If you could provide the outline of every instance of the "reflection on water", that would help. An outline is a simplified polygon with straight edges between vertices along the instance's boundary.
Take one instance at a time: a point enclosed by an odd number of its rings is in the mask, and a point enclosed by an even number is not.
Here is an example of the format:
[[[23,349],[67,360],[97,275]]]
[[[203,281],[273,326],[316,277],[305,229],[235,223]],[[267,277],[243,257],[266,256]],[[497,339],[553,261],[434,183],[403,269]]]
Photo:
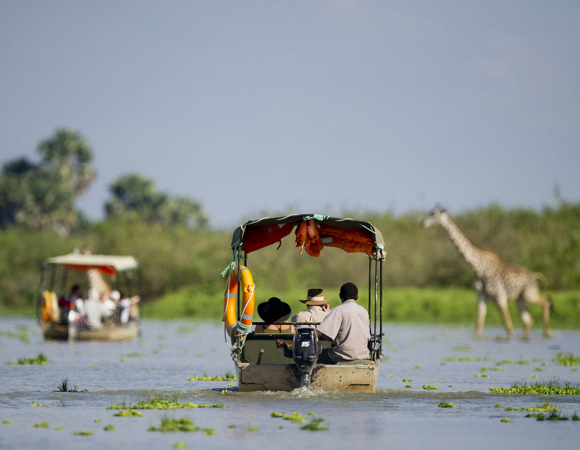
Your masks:
[[[222,448],[226,446],[335,449],[363,445],[378,445],[390,448],[488,448],[513,445],[529,448],[573,448],[580,433],[580,422],[541,422],[524,418],[525,412],[504,411],[503,407],[529,407],[549,401],[569,417],[580,412],[580,396],[527,396],[491,394],[488,387],[508,387],[516,380],[530,382],[559,379],[579,384],[580,372],[569,366],[557,366],[553,359],[560,351],[580,357],[579,332],[559,331],[552,340],[543,340],[538,330],[531,341],[504,340],[502,329],[488,329],[486,340],[474,340],[471,328],[439,326],[405,326],[385,325],[386,355],[380,369],[377,392],[373,394],[313,391],[238,393],[231,382],[186,381],[190,376],[221,375],[235,371],[219,325],[188,322],[144,322],[142,337],[130,342],[45,342],[32,320],[0,318],[0,448],[24,448],[63,449],[83,443],[100,448],[124,448],[129,444],[144,448],[170,448],[178,441],[186,442],[187,448]],[[155,397],[162,397],[187,402],[210,404],[219,403],[228,407],[172,410],[142,410],[143,417],[115,417],[107,407],[119,403],[134,403]],[[190,417],[198,427],[216,429],[217,435],[184,432],[164,433],[146,431],[151,426],[158,426],[162,418]],[[302,424],[269,416],[274,411],[291,414],[294,410],[308,419],[322,418],[331,430],[316,432],[301,430]],[[46,366],[5,365],[10,361],[36,357],[41,352],[53,363]],[[87,392],[55,392],[63,379]],[[73,431],[92,430],[93,436],[76,436]],[[454,403],[455,408],[438,408],[442,401]],[[48,428],[34,428],[35,423],[49,422]],[[102,430],[108,424],[115,425],[115,431],[109,432]],[[501,423],[503,417],[512,418],[512,423]],[[424,390],[421,386],[434,386],[438,389]]]

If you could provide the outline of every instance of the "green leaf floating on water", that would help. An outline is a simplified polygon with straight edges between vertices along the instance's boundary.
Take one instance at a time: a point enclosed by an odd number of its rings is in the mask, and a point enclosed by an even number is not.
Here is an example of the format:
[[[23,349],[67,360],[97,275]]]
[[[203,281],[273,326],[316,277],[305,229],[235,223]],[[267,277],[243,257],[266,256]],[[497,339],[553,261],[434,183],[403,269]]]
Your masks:
[[[172,400],[161,398],[155,398],[145,401],[140,401],[136,404],[114,404],[107,408],[108,410],[129,409],[151,410],[156,409],[161,410],[191,408],[225,408],[227,405],[219,404],[211,404],[183,403],[178,402],[177,399]]]
[[[118,413],[114,414],[114,416],[123,417],[140,417],[143,415],[142,414],[136,411],[130,410],[126,410],[128,411],[122,411]]]
[[[317,431],[325,431],[329,429],[328,426],[323,425],[322,422],[325,420],[321,418],[315,418],[308,424],[300,428],[304,430]]]

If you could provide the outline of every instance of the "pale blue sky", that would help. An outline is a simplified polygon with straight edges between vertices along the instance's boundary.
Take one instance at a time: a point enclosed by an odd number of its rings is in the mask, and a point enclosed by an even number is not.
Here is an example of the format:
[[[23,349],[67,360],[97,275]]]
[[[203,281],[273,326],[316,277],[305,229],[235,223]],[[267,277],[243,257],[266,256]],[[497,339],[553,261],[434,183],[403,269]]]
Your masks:
[[[427,210],[439,201],[453,213],[497,201],[506,206],[538,207],[554,203],[553,188],[558,183],[565,199],[580,200],[580,1],[495,0],[481,1],[192,1],[120,1],[0,0],[0,163],[25,154],[36,159],[36,145],[60,126],[80,131],[93,145],[98,179],[78,204],[90,218],[101,218],[110,183],[123,173],[138,172],[151,177],[162,191],[200,199],[215,226],[232,227],[247,218],[285,210],[337,214],[345,209],[403,212],[413,209]]]

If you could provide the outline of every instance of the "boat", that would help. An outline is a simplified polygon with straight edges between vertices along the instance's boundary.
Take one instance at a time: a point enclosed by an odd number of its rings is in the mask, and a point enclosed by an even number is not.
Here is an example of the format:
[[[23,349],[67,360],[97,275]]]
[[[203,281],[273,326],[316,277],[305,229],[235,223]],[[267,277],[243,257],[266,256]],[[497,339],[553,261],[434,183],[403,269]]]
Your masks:
[[[224,299],[224,312],[225,332],[229,338],[228,344],[237,374],[239,392],[260,391],[290,391],[299,388],[361,392],[375,392],[380,363],[382,358],[382,311],[383,307],[382,284],[383,263],[386,255],[383,237],[380,231],[369,222],[345,218],[339,218],[316,214],[294,214],[281,217],[267,217],[246,222],[234,231],[231,246],[233,253],[232,262],[221,275],[225,276],[229,272]],[[321,251],[337,251],[326,248],[331,247],[351,253],[365,253],[368,257],[368,299],[360,290],[358,303],[364,306],[368,313],[370,326],[369,359],[328,364],[319,364],[318,359],[321,349],[331,345],[330,341],[318,340],[312,327],[313,323],[294,323],[295,333],[280,334],[252,333],[252,325],[270,325],[265,322],[253,322],[256,288],[248,263],[248,254],[271,245],[280,245],[283,239],[291,239],[295,236],[296,246],[301,246],[310,256],[317,257]],[[292,359],[288,358],[276,343],[277,338],[293,344]]]
[[[132,339],[140,335],[140,317],[137,303],[140,299],[141,274],[139,261],[133,256],[104,255],[76,252],[69,254],[49,258],[43,261],[41,279],[39,286],[36,313],[37,320],[45,339],[76,341],[81,340],[115,341]],[[125,292],[133,301],[130,307],[129,320],[120,320],[119,311],[99,328],[91,328],[86,325],[79,314],[59,305],[65,299],[69,288],[75,284],[95,290],[99,296],[104,293],[110,295],[116,290]]]

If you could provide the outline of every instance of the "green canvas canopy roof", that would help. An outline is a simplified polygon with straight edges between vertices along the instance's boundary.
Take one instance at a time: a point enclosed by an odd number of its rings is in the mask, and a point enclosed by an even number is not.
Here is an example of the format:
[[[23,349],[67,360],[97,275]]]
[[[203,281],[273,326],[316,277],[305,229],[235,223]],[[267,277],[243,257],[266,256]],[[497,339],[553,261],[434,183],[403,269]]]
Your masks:
[[[293,214],[288,216],[278,217],[267,217],[259,219],[251,220],[240,226],[234,231],[232,242],[232,248],[235,252],[240,246],[244,249],[245,239],[249,234],[253,237],[262,232],[267,237],[267,233],[272,233],[272,226],[276,231],[276,226],[281,228],[287,224],[297,227],[304,221],[309,221],[313,219],[315,224],[322,227],[327,226],[342,230],[344,235],[341,241],[349,241],[349,232],[352,231],[353,241],[355,236],[365,235],[368,239],[372,240],[372,252],[369,256],[373,259],[377,259],[384,260],[386,255],[383,236],[380,231],[369,222],[357,220],[349,218],[339,218],[316,214]],[[273,237],[274,241],[264,244],[267,240],[262,239],[262,243],[259,248],[278,242],[290,233],[287,229],[287,233],[279,239]],[[324,246],[324,238],[322,242]]]
[[[65,255],[49,258],[44,261],[44,266],[53,265],[63,265],[77,267],[80,271],[84,268],[99,268],[104,267],[118,271],[116,272],[135,269],[139,268],[139,263],[135,257],[131,256],[121,256],[107,255],[87,254],[89,255],[72,253]]]

